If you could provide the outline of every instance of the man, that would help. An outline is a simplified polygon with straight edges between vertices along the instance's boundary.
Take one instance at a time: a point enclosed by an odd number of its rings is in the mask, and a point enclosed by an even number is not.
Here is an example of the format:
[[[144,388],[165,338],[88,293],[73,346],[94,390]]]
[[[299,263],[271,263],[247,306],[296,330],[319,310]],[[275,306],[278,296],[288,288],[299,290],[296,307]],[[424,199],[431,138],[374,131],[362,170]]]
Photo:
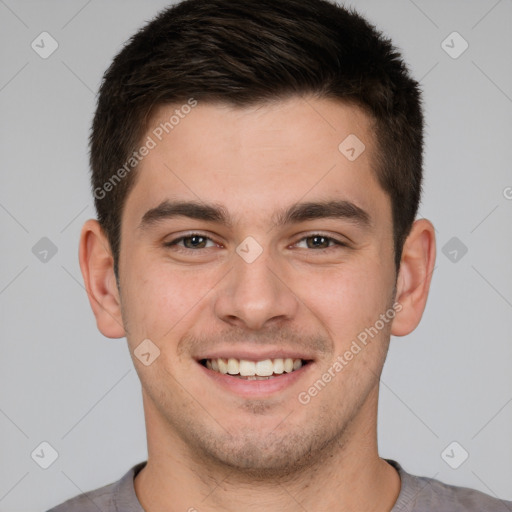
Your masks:
[[[393,45],[357,14],[323,0],[262,0],[187,0],[165,11],[134,36],[114,60],[103,80],[91,137],[92,184],[99,219],[85,223],[80,242],[80,266],[99,330],[111,339],[126,336],[142,388],[148,443],[148,461],[135,466],[118,482],[67,501],[52,512],[256,511],[512,511],[512,504],[481,493],[408,474],[396,461],[380,459],[377,444],[377,413],[379,382],[391,335],[404,336],[417,327],[425,306],[435,259],[435,232],[429,220],[415,220],[421,193],[423,129],[420,91]]]

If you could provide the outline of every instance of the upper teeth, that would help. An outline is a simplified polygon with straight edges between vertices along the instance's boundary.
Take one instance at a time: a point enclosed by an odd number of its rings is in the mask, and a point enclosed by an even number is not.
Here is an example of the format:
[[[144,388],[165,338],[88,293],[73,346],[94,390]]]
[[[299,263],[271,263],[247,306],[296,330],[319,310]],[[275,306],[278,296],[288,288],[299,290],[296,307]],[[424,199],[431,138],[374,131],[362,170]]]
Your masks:
[[[227,359],[220,358],[216,359],[210,359],[206,360],[206,366],[210,369],[225,374],[247,376],[270,376],[274,374],[281,374],[284,372],[289,373],[302,367],[302,360],[289,358],[268,359],[259,361],[253,361],[231,358]]]

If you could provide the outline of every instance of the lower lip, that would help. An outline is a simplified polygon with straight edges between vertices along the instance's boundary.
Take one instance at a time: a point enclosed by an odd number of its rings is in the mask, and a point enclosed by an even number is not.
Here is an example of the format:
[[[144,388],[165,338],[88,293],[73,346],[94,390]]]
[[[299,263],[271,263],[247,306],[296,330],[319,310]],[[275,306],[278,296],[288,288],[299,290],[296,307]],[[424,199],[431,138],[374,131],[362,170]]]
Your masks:
[[[284,373],[277,377],[270,378],[266,380],[249,380],[243,379],[211,370],[199,363],[198,364],[205,375],[225,389],[238,395],[247,398],[263,397],[280,392],[290,387],[307,374],[314,363],[310,362],[300,368],[290,373]]]

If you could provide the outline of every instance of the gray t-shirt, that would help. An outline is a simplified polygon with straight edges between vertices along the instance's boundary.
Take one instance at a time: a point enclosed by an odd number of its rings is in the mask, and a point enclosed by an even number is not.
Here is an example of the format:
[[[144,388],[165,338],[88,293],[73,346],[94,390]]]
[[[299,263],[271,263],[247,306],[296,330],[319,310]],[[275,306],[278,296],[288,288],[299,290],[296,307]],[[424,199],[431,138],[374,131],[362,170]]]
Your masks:
[[[405,472],[398,462],[388,459],[384,459],[398,470],[401,480],[401,489],[397,500],[391,512],[460,512],[464,511],[485,512],[512,512],[512,502],[496,499],[478,491],[463,487],[447,485],[439,481],[426,477],[418,477]],[[82,495],[75,497],[48,511],[49,512],[145,512],[137,499],[134,488],[134,478],[141,469],[145,466],[146,462],[141,462],[133,467],[118,481]]]

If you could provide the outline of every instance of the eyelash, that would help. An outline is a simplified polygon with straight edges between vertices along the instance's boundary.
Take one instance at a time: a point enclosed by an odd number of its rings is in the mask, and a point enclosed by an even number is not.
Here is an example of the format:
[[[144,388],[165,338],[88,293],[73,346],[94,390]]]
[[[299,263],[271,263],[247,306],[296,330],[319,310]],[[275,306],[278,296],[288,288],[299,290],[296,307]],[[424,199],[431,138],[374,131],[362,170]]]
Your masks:
[[[178,246],[178,244],[186,239],[195,237],[199,237],[215,243],[210,237],[203,235],[199,233],[190,233],[190,234],[183,236],[180,237],[165,243],[164,246],[167,247]],[[189,251],[195,251],[195,249],[190,249],[182,246],[181,245],[180,250]]]
[[[187,239],[197,237],[203,238],[216,244],[216,242],[211,238],[202,234],[198,233],[190,233],[190,234],[179,237],[164,244],[165,247],[179,247],[180,251],[190,252],[195,252],[203,249],[212,248],[210,247],[203,248],[197,249],[193,249],[177,245]],[[322,251],[326,251],[335,248],[336,246],[341,247],[349,247],[348,244],[329,236],[325,235],[321,233],[313,233],[303,237],[292,245],[295,245],[308,239],[317,237],[326,239],[329,243],[333,243],[329,247],[321,249],[317,249],[311,248],[311,250]]]

